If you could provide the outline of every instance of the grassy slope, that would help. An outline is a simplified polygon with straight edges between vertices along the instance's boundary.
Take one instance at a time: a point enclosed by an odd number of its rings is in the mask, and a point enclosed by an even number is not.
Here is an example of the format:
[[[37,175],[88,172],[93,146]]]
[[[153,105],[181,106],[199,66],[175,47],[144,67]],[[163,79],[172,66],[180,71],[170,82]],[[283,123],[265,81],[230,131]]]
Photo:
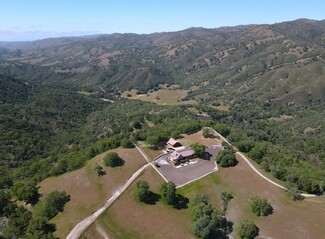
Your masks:
[[[101,227],[107,230],[109,236],[116,239],[121,238],[192,238],[189,220],[188,210],[177,210],[165,205],[161,202],[157,202],[156,205],[149,205],[135,201],[134,196],[136,182],[135,181],[120,198],[89,228],[83,236],[83,238],[99,238],[97,227]],[[157,193],[161,184],[163,183],[163,179],[151,168],[147,168],[138,180],[145,180],[149,182],[150,190]],[[128,210],[122,210],[126,208]]]
[[[93,169],[96,162],[102,165],[102,160],[107,152],[101,154],[95,157],[82,168],[73,172],[64,174],[60,176],[48,178],[40,183],[40,192],[44,197],[53,190],[66,191],[71,197],[71,201],[67,203],[63,213],[58,214],[53,220],[57,227],[56,235],[61,238],[64,238],[77,223],[95,211],[104,204],[105,201],[139,168],[146,162],[136,149],[126,149],[120,148],[116,150],[125,161],[125,165],[114,169],[103,166],[107,173],[104,176],[100,177],[96,175]]]
[[[157,91],[153,91],[152,93],[144,94],[137,95],[135,90],[127,91],[126,91],[121,95],[124,97],[146,101],[156,103],[162,105],[166,105],[187,104],[191,104],[195,102],[193,101],[182,101],[180,100],[186,96],[188,91],[186,90],[171,90],[161,89]],[[128,94],[132,95],[132,97],[127,97]]]
[[[275,238],[321,238],[325,231],[322,226],[325,217],[325,197],[311,198],[297,202],[291,201],[283,190],[276,187],[267,182],[254,173],[242,159],[238,157],[239,163],[236,167],[226,169],[220,168],[218,172],[186,186],[177,192],[188,198],[191,198],[200,193],[208,195],[211,204],[217,207],[220,207],[220,193],[224,191],[230,191],[234,193],[234,198],[229,204],[227,213],[227,217],[235,223],[241,219],[249,219],[254,221],[260,229],[260,235]],[[84,238],[93,238],[95,234],[99,237],[98,227],[104,229],[108,234],[114,238],[189,238],[193,237],[190,232],[191,228],[189,210],[185,209],[179,211],[163,204],[159,202],[155,205],[146,205],[135,201],[133,196],[135,188],[134,182],[129,189],[90,227],[84,235]],[[247,209],[247,201],[251,195],[258,195],[267,198],[271,203],[274,209],[274,213],[267,217],[257,217],[251,214]],[[156,172],[148,168],[140,178],[149,182],[152,191],[157,192],[160,185],[163,181]],[[199,139],[194,134],[193,139]]]

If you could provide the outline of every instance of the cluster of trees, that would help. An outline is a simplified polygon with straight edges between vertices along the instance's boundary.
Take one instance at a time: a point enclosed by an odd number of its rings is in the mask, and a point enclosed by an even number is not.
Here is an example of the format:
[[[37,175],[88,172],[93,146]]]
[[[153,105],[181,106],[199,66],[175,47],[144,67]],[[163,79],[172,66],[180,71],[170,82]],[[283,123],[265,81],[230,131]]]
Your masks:
[[[208,199],[207,196],[199,194],[192,199],[190,204],[191,208],[191,215],[193,222],[193,231],[196,236],[203,239],[208,238],[228,238],[227,236],[232,230],[232,223],[225,218],[221,212],[208,203]]]
[[[267,216],[273,213],[273,208],[269,202],[264,198],[262,198],[257,196],[253,196],[249,199],[248,206],[250,211],[254,214],[258,216]]]
[[[231,167],[236,166],[238,162],[235,155],[234,151],[229,150],[225,149],[218,153],[217,157],[216,158],[217,163],[222,167]]]
[[[5,229],[3,233],[4,238],[35,238],[53,239],[55,238],[53,234],[55,230],[55,225],[48,222],[60,212],[62,212],[65,205],[70,199],[70,196],[63,192],[59,192],[55,191],[50,193],[45,199],[37,203],[33,208],[32,212],[22,206],[18,206],[15,201],[12,201],[9,191],[5,190],[0,190],[0,217],[4,217],[8,219],[8,224]]]

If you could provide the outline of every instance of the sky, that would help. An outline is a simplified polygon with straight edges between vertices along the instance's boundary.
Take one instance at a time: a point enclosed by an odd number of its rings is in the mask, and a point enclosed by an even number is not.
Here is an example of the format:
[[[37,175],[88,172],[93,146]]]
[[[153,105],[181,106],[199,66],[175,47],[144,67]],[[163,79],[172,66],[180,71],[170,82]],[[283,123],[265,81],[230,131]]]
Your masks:
[[[223,26],[231,26],[249,24],[269,24],[303,18],[318,20],[325,20],[325,0],[227,0],[223,1],[219,0],[97,0],[0,0],[0,41],[20,41],[41,39],[51,37],[88,35],[108,33],[136,33],[140,34],[157,32],[176,31],[192,27],[216,28]]]

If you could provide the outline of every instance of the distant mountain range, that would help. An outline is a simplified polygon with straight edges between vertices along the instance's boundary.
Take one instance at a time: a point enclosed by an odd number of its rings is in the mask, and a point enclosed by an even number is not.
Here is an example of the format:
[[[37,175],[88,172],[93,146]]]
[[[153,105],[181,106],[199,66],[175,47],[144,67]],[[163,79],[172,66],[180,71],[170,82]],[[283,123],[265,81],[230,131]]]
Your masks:
[[[234,92],[263,100],[283,102],[302,102],[324,98],[325,90],[324,64],[325,60],[325,20],[319,21],[304,19],[270,25],[252,25],[216,28],[217,29],[191,28],[182,31],[158,33],[142,35],[132,34],[117,34],[74,37],[53,38],[29,42],[0,42],[0,74],[21,79],[42,82],[55,82],[64,83],[81,88],[94,90],[105,89],[114,89],[120,91],[132,88],[137,89],[141,92],[146,92],[164,83],[173,83],[180,84],[184,89],[203,83],[208,84],[211,91],[222,86],[223,91]]]

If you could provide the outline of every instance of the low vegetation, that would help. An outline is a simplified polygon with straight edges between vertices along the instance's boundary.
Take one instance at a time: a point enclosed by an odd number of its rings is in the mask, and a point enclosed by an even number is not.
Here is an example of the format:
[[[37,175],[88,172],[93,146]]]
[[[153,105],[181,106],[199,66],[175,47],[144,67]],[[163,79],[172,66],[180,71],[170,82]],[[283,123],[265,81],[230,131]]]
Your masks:
[[[205,239],[210,238],[228,238],[227,236],[232,230],[232,223],[225,218],[221,212],[208,203],[208,198],[204,195],[196,195],[191,201],[191,215],[193,222],[193,232],[195,236]]]
[[[194,143],[189,146],[194,150],[196,155],[200,158],[204,158],[205,154],[205,146],[202,144],[196,143]]]
[[[119,157],[118,153],[114,152],[110,152],[104,157],[103,161],[105,165],[106,166],[113,167],[113,168],[118,166],[122,166],[124,163],[123,159]]]
[[[262,198],[257,196],[253,196],[249,199],[248,206],[250,211],[254,214],[258,216],[267,216],[273,213],[273,208],[269,202],[264,198]]]
[[[6,191],[0,189],[0,217],[5,217],[9,219],[8,224],[5,229],[3,234],[4,238],[39,238],[50,239],[54,238],[53,234],[55,230],[55,225],[49,223],[50,219],[51,219],[60,212],[62,212],[66,203],[70,200],[70,196],[63,192],[59,192],[55,191],[50,193],[46,198],[35,205],[32,212],[22,206],[18,206],[15,202],[11,200],[10,194]]]
[[[235,232],[239,239],[253,239],[259,235],[259,229],[252,221],[244,220],[240,220],[235,226]]]
[[[216,160],[219,166],[220,165],[222,167],[231,167],[236,166],[238,162],[234,153],[235,152],[226,149],[222,151],[217,155]]]
[[[225,215],[228,205],[228,203],[232,200],[234,196],[233,193],[225,191],[226,192],[222,192],[221,195],[222,206],[221,209],[222,207],[222,211]]]
[[[177,203],[176,186],[173,182],[164,182],[161,187],[160,192],[161,196],[163,201],[170,205],[171,205],[175,206]]]
[[[150,195],[149,186],[148,182],[139,180],[136,185],[137,186],[135,194],[136,199],[140,201],[145,203],[150,201]]]

